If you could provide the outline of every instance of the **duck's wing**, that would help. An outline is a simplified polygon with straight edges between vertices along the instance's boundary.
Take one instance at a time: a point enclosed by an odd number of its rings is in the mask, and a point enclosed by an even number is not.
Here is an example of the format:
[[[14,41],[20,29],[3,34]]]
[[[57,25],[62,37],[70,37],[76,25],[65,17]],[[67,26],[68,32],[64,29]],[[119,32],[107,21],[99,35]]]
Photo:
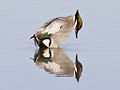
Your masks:
[[[64,24],[64,20],[61,18],[55,18],[49,21],[44,24],[44,30],[41,32],[44,33],[48,32],[48,34],[54,34],[59,31],[60,31],[61,28]]]
[[[35,34],[35,37],[39,37],[44,34],[46,33],[51,34],[53,34],[53,32],[56,33],[54,32],[59,31],[59,27],[62,25],[58,22],[60,22],[59,18],[54,18],[52,19],[51,19],[45,23],[42,27],[37,30]]]
[[[51,35],[56,33],[56,32],[60,31],[61,28],[64,24],[64,20],[61,18],[53,18],[55,19],[51,19],[44,24],[40,29],[38,29],[34,36],[34,41],[36,46],[36,43],[39,43],[41,38],[43,38],[51,36]]]
[[[42,26],[46,28],[47,26],[57,19],[58,18],[54,18],[49,20]]]

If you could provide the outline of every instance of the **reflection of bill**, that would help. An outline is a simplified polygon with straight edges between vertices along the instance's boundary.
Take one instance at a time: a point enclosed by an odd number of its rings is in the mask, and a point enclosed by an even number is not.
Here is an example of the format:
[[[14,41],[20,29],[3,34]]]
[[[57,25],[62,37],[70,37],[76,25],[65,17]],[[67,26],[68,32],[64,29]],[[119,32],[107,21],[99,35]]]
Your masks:
[[[55,74],[59,77],[73,77],[75,76],[78,82],[82,72],[83,67],[82,69],[82,65],[78,60],[77,54],[76,57],[76,62],[74,63],[70,60],[68,56],[64,53],[62,49],[58,48],[60,49],[45,49],[43,50],[39,49],[38,52],[35,52],[34,57],[34,59],[33,59],[37,66],[41,67],[39,68],[44,68],[45,70],[46,71],[52,74]]]

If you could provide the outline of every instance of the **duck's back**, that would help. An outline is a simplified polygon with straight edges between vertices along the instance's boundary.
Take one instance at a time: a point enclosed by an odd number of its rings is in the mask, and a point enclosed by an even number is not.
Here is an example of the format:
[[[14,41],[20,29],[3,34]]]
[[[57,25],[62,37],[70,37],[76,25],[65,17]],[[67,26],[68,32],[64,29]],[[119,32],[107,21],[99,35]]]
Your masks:
[[[74,16],[70,16],[66,17],[60,17],[57,22],[60,23],[58,22],[62,23],[62,26],[61,26],[59,31],[54,34],[51,35],[51,39],[53,39],[53,45],[52,43],[51,47],[56,48],[61,46],[64,41],[68,38],[74,27]]]
[[[50,38],[52,42],[50,46],[52,48],[57,48],[61,46],[63,42],[68,38],[66,37],[70,37],[69,36],[72,31],[74,27],[74,18],[76,17],[72,16],[67,16],[69,17],[60,17],[52,19],[51,19],[48,21],[39,29],[38,30],[35,35],[36,39],[38,42],[39,44],[40,40],[38,39],[40,39],[42,35],[47,33],[50,37],[48,38]]]

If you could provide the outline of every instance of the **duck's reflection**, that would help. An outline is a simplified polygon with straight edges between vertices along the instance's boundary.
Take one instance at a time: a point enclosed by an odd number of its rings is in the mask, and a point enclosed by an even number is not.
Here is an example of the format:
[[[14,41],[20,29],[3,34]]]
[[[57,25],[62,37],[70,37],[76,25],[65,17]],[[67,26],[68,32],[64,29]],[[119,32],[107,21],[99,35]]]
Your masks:
[[[69,58],[63,51],[62,49],[43,49],[45,50],[39,49],[36,53],[35,51],[34,58],[35,59],[33,59],[37,66],[39,66],[41,68],[46,69],[44,70],[52,74],[55,74],[59,77],[74,77],[74,75],[77,80],[78,82],[81,75],[83,68],[82,69],[82,64],[78,61],[78,57],[76,53],[76,59],[74,64]]]

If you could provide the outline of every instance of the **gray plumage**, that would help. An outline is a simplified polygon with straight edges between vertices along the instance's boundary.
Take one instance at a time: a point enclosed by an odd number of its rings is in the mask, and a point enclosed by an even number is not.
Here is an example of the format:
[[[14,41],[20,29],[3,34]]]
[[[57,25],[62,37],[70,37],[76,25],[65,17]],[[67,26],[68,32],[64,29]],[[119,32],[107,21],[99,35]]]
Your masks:
[[[73,29],[78,29],[75,31],[78,32],[77,30],[79,30],[80,29],[82,25],[82,20],[81,22],[77,20],[81,20],[81,17],[80,19],[78,11],[75,13],[78,13],[77,17],[76,14],[71,16],[64,17],[60,17],[52,19],[51,19],[48,21],[39,29],[37,31],[31,38],[35,38],[34,39],[35,46],[37,44],[38,46],[42,48],[43,46],[51,48],[59,48],[67,38],[67,36],[68,38]],[[76,27],[77,25],[77,28]]]

